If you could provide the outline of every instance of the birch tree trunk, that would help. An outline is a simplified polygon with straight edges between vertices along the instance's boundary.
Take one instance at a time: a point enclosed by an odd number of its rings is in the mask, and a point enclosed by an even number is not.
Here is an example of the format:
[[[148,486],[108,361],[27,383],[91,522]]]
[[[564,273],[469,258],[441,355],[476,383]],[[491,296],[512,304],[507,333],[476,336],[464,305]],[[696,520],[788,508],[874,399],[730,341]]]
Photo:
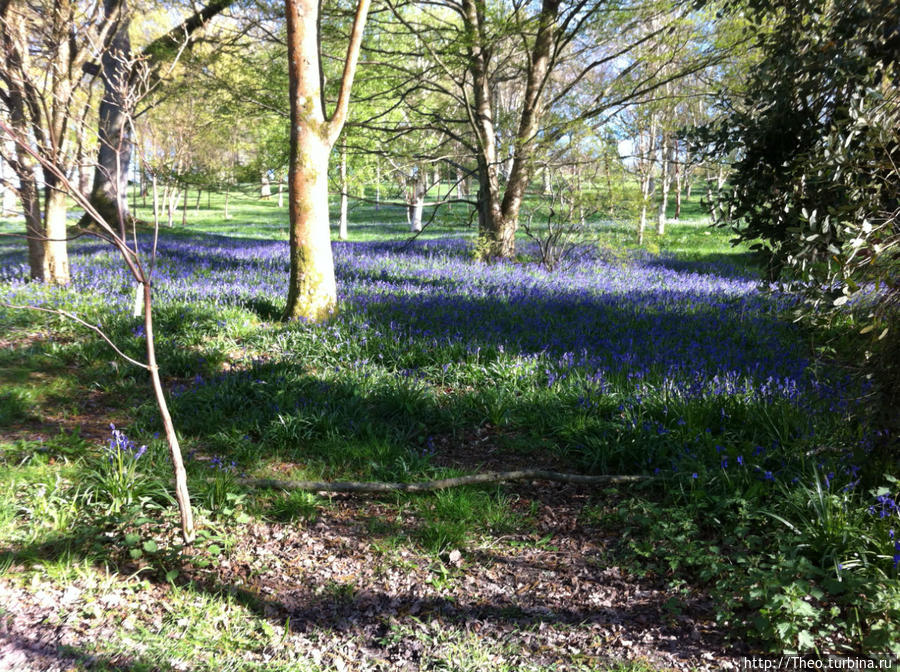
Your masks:
[[[339,226],[339,239],[343,241],[347,240],[348,236],[348,203],[347,162],[346,146],[342,143],[340,151],[340,203]]]
[[[181,223],[182,227],[186,227],[186,220],[188,205],[188,193],[189,189],[187,184],[184,187],[182,203],[182,219]]]
[[[415,233],[422,231],[422,218],[427,185],[425,171],[420,167],[416,172],[414,179],[412,194],[413,198],[410,207],[410,230]]]
[[[638,244],[643,244],[646,227],[649,204],[655,188],[653,176],[653,170],[655,162],[656,142],[656,123],[655,116],[651,113],[649,127],[639,130],[639,168],[641,183],[641,194],[642,198],[640,218],[638,232]]]
[[[2,202],[0,202],[0,216],[4,217],[13,216],[16,210],[16,194],[11,181],[15,174],[14,170],[9,170],[5,161],[2,165],[2,174],[0,174],[2,178],[2,186],[0,186],[2,190]]]
[[[657,235],[662,236],[665,234],[665,230],[667,215],[668,199],[671,182],[672,173],[671,168],[673,157],[672,139],[668,132],[664,131],[662,136],[661,155],[662,162],[661,167],[660,182],[661,194],[657,219]]]
[[[66,240],[67,232],[67,204],[66,193],[50,186],[46,187],[44,221],[45,236],[42,242],[44,250],[44,267],[43,278],[45,282],[58,285],[67,285],[70,279]]]
[[[381,185],[381,166],[380,157],[376,157],[376,169],[375,192],[375,204],[374,209],[377,213],[380,209]]]
[[[676,149],[675,155],[676,159],[674,166],[675,194],[676,198],[676,203],[674,217],[676,221],[680,220],[682,201],[683,165],[678,155],[677,148],[677,140],[675,145]]]
[[[153,215],[154,227],[158,229],[159,225],[159,212],[158,189],[157,177],[155,171],[152,175],[152,199]]]
[[[174,228],[174,216],[178,201],[179,193],[174,184],[169,189],[167,208],[167,223],[169,228]]]

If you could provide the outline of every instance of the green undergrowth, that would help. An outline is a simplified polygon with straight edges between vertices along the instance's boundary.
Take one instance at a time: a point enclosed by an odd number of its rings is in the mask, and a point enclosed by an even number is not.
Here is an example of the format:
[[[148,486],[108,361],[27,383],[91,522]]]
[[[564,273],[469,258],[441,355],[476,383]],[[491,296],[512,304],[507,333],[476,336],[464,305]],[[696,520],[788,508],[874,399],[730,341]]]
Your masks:
[[[349,316],[341,328],[277,323],[273,306],[221,307],[174,303],[157,307],[158,353],[202,531],[195,549],[183,550],[177,542],[167,452],[143,371],[118,360],[108,346],[60,318],[15,312],[3,326],[18,345],[0,351],[0,433],[0,492],[0,567],[9,581],[90,582],[99,609],[104,571],[127,576],[127,567],[141,570],[123,584],[141,595],[162,588],[169,611],[160,624],[138,620],[95,651],[82,651],[112,669],[117,656],[137,646],[143,651],[132,669],[178,669],[175,658],[193,669],[340,669],[333,659],[263,659],[293,635],[282,624],[249,612],[237,596],[194,591],[184,569],[202,572],[230,559],[246,525],[313,526],[333,506],[328,497],[310,493],[246,489],[240,477],[413,482],[480,470],[484,464],[534,465],[574,472],[643,474],[652,481],[594,493],[578,523],[599,539],[616,538],[604,550],[603,562],[664,585],[672,596],[666,608],[676,618],[699,592],[712,598],[715,621],[724,632],[760,651],[853,652],[900,650],[899,485],[889,461],[872,457],[873,438],[859,412],[748,394],[698,395],[664,384],[664,372],[652,370],[637,382],[624,369],[605,378],[603,393],[585,394],[591,383],[583,370],[553,376],[557,362],[546,353],[527,358],[491,345],[475,349],[456,344],[409,343],[389,331],[367,341],[346,336],[362,326]],[[393,515],[365,521],[375,556],[388,563],[400,548],[428,559],[433,587],[455,580],[447,554],[497,543],[513,548],[528,538],[540,539],[535,502],[520,502],[513,487],[493,486],[379,499]],[[513,657],[501,647],[458,632],[404,631],[398,624],[383,637],[427,637],[431,669],[501,669],[484,662]],[[740,271],[750,263],[744,252],[730,249],[724,235],[693,222],[671,226],[665,238],[648,242],[698,269],[726,260]],[[235,220],[221,221],[216,198],[189,217],[190,232],[280,237],[284,232],[273,203],[233,202]],[[47,432],[45,426],[63,417],[84,418],[94,411],[83,404],[86,391],[101,396],[103,406],[117,412],[128,442],[88,440],[77,431]],[[141,357],[142,339],[127,315],[109,318],[98,298],[72,299],[85,319],[99,321],[127,355]],[[381,221],[360,205],[350,237],[356,240],[399,236],[405,221]],[[612,250],[629,244],[634,232],[611,226],[602,241]],[[456,236],[469,230],[454,220],[441,231]],[[240,660],[245,651],[259,653],[259,664]],[[438,457],[458,453],[452,467]]]

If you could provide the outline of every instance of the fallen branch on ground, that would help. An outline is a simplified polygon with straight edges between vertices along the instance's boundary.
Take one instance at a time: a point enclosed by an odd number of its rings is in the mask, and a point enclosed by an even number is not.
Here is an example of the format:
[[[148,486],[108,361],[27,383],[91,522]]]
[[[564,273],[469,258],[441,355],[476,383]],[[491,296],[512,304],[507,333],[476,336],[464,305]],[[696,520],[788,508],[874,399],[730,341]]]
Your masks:
[[[533,469],[513,471],[491,472],[427,481],[407,483],[370,481],[364,482],[342,481],[331,482],[323,481],[295,481],[289,480],[241,478],[235,480],[239,485],[260,489],[296,490],[318,492],[378,493],[401,492],[427,492],[461,486],[496,483],[517,480],[540,480],[566,483],[589,484],[614,484],[639,482],[649,480],[653,477],[638,475],[585,475]]]

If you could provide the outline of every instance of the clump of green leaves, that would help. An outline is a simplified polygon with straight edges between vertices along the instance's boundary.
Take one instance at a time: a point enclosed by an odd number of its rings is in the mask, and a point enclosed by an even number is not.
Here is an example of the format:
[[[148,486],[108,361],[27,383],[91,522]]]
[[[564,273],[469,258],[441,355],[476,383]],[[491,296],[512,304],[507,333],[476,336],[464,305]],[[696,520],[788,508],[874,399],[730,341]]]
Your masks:
[[[145,498],[160,499],[164,500],[168,498],[163,485],[146,469],[141,468],[143,463],[149,462],[147,445],[138,445],[123,432],[110,424],[111,435],[96,467],[89,471],[88,479],[89,483],[88,492],[93,500],[104,503],[111,514],[118,514]]]

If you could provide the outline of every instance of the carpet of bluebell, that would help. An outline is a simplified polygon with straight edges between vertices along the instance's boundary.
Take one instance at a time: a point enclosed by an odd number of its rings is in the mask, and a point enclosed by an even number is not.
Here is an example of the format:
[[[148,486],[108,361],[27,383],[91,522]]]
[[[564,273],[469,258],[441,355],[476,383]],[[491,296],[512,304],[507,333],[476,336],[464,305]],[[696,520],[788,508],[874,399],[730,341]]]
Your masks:
[[[467,241],[334,243],[340,310],[329,324],[278,323],[288,269],[285,242],[195,235],[161,237],[154,281],[160,357],[179,431],[189,437],[202,437],[216,464],[227,463],[242,471],[260,471],[275,454],[305,463],[313,476],[413,479],[439,472],[431,464],[441,437],[461,437],[469,427],[488,426],[509,449],[572,470],[648,474],[667,484],[673,498],[702,512],[729,510],[719,521],[737,520],[751,500],[763,514],[755,515],[743,550],[766,561],[749,561],[745,595],[735,597],[735,583],[709,581],[727,594],[733,607],[757,612],[745,618],[764,638],[794,649],[855,639],[893,648],[900,605],[896,587],[898,557],[892,534],[900,521],[892,480],[876,492],[859,485],[883,435],[869,423],[864,404],[868,389],[839,368],[813,360],[801,329],[785,317],[792,299],[760,291],[756,279],[731,264],[687,261],[672,255],[588,249],[566,271],[549,273],[533,262],[476,264]],[[140,356],[144,326],[133,316],[134,289],[116,253],[97,241],[72,245],[72,286],[62,290],[29,283],[23,257],[11,248],[0,250],[0,299],[11,303],[66,307],[101,324],[134,356]],[[854,633],[837,633],[834,625],[853,607],[854,571],[865,582],[885,581],[881,608],[870,605]],[[149,405],[133,428],[148,435],[157,429]],[[0,321],[20,325],[37,317],[6,309]],[[795,549],[774,550],[764,536],[793,540]],[[807,593],[805,610],[792,601],[798,582]],[[831,526],[834,511],[841,512],[851,534]],[[84,356],[112,357],[98,341]],[[654,558],[664,566],[670,549],[662,540]],[[811,584],[826,586],[825,595],[811,590]]]

